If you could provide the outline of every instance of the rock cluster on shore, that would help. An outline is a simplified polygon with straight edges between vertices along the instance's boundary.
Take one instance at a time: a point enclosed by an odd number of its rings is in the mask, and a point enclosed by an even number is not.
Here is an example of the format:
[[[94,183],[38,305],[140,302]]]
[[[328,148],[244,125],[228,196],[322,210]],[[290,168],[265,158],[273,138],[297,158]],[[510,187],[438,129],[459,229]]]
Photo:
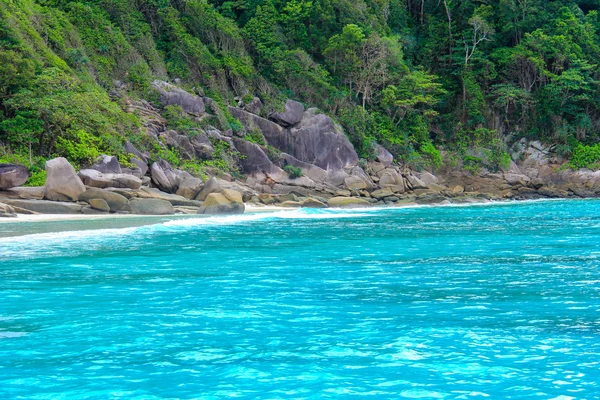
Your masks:
[[[539,142],[520,141],[514,146],[511,163],[505,170],[489,171],[484,168],[468,172],[459,167],[446,167],[435,172],[415,171],[394,162],[393,155],[379,143],[374,146],[375,158],[370,161],[361,161],[340,127],[327,116],[314,109],[306,110],[301,103],[289,100],[282,111],[269,113],[266,118],[261,115],[262,103],[256,98],[249,103],[229,108],[229,112],[242,123],[244,129],[236,134],[209,127],[190,137],[168,129],[150,105],[145,103],[141,115],[149,138],[164,146],[174,149],[188,159],[209,160],[214,151],[213,143],[222,141],[241,155],[239,165],[245,177],[237,180],[225,173],[216,173],[206,181],[171,166],[166,160],[160,159],[150,163],[149,156],[127,141],[124,150],[131,156],[127,167],[121,165],[116,157],[104,154],[90,166],[78,171],[64,158],[49,159],[46,164],[47,179],[44,187],[22,187],[29,175],[25,167],[12,164],[0,164],[0,216],[14,216],[20,213],[67,214],[120,214],[165,215],[177,213],[194,214],[232,214],[245,212],[245,203],[268,206],[293,207],[365,207],[374,205],[437,204],[513,199],[596,197],[600,195],[600,171],[563,169],[565,161]],[[209,98],[196,96],[166,83],[157,81],[153,85],[159,92],[163,105],[178,105],[191,115],[202,116],[208,107],[217,107]],[[265,141],[262,145],[245,139],[245,135],[259,130]],[[298,176],[293,177],[284,169],[290,166],[298,171]]]

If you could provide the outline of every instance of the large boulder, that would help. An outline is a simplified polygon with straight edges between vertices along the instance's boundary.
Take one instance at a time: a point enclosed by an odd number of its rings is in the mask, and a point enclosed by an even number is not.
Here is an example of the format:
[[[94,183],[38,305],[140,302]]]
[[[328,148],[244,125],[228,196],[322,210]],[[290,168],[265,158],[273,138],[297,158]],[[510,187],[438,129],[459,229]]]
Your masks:
[[[203,188],[203,183],[201,179],[190,176],[182,180],[178,187],[176,194],[180,196],[184,197],[188,199],[194,199],[199,192]]]
[[[348,168],[352,168],[358,164],[358,156],[354,148],[341,129],[327,115],[319,114],[313,109],[309,109],[304,114],[302,121],[294,128],[290,129],[291,139],[291,148],[284,149],[280,149],[300,160],[306,162],[313,164],[325,170],[342,170]]]
[[[122,170],[117,158],[113,156],[101,155],[96,161],[90,168],[91,169],[107,174],[121,174]]]
[[[49,201],[39,200],[6,200],[5,203],[11,206],[31,211],[42,214],[80,214],[83,206],[79,204],[68,202]]]
[[[130,201],[131,214],[146,215],[167,215],[174,214],[175,211],[172,204],[166,200],[156,199],[135,198]]]
[[[195,200],[201,201],[205,201],[210,194],[215,193],[222,193],[223,189],[220,183],[216,178],[212,177],[206,182],[200,192],[196,195]]]
[[[245,206],[243,202],[241,193],[229,189],[225,189],[220,193],[210,193],[197,213],[202,214],[216,215],[223,214],[242,214],[245,210]]]
[[[187,113],[197,116],[201,116],[205,111],[205,104],[203,98],[197,96],[189,93],[184,90],[177,87],[166,82],[157,80],[152,82],[152,86],[160,93],[160,101],[163,106],[176,105],[180,106]]]
[[[29,176],[29,173],[27,168],[21,165],[11,164],[0,164],[0,190],[6,190],[11,188],[20,186],[26,182]]]
[[[142,184],[142,180],[134,175],[126,174],[117,174],[107,173],[105,174],[93,169],[84,169],[79,172],[79,176],[85,185],[96,188],[110,188],[108,187],[118,188],[139,189]]]
[[[328,200],[328,206],[334,208],[354,208],[367,207],[372,204],[367,201],[359,198],[351,197],[333,197]]]
[[[375,152],[376,160],[386,166],[389,166],[393,164],[393,155],[386,149],[382,146],[376,143],[375,148]]]
[[[17,217],[14,208],[9,205],[1,203],[0,204],[0,218],[12,218]]]
[[[280,112],[274,112],[269,114],[269,119],[285,127],[290,127],[299,123],[302,119],[304,111],[304,106],[299,102],[288,99],[284,107],[284,111]]]
[[[29,200],[42,200],[45,196],[45,189],[42,185],[42,187],[14,187],[8,191],[16,194],[19,198]]]
[[[97,199],[105,201],[109,207],[109,211],[113,213],[122,209],[128,202],[127,198],[117,193],[110,191],[99,189],[94,188],[86,191],[79,196],[79,201],[86,202],[93,206],[91,201]]]
[[[202,160],[207,160],[212,159],[215,150],[212,143],[207,135],[200,133],[193,137],[190,142],[194,150],[196,157]]]
[[[79,195],[86,190],[82,181],[81,181],[72,165],[64,158],[60,157],[47,161],[45,167],[47,175],[45,186],[45,195],[46,199],[54,201],[77,201]]]
[[[176,193],[178,188],[179,182],[178,176],[176,172],[167,161],[161,159],[152,164],[150,168],[152,182],[161,190],[168,193]]]

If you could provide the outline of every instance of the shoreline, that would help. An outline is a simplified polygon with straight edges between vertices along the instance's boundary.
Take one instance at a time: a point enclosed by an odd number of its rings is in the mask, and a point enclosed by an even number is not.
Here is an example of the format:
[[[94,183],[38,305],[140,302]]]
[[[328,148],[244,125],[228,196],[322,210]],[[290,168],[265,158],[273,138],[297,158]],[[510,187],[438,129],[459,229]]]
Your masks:
[[[141,219],[158,221],[163,220],[194,219],[203,219],[228,215],[179,214],[161,215],[116,214],[103,214],[99,215],[87,214],[18,214],[16,218],[0,218],[0,226],[5,224],[47,222],[82,221],[105,221],[109,220],[122,221]],[[541,199],[513,200],[492,200],[457,203],[448,203],[420,204],[412,202],[396,203],[393,205],[376,205],[364,207],[348,207],[312,208],[321,210],[337,210],[354,211],[359,210],[363,211],[387,209],[420,208],[451,207],[465,207],[474,206],[523,204],[536,202],[574,201],[595,200],[593,199],[555,198],[543,198]],[[291,212],[302,209],[311,209],[311,208],[291,207],[286,207],[270,205],[262,205],[246,204],[246,208],[244,213],[238,215],[277,212]]]

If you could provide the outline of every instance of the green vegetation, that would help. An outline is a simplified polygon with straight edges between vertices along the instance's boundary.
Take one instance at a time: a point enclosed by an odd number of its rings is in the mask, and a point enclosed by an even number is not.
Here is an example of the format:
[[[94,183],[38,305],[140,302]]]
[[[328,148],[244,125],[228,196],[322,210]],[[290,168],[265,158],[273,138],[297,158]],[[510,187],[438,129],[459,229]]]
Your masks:
[[[304,175],[303,174],[302,169],[298,167],[296,167],[290,164],[286,164],[284,168],[284,171],[288,173],[290,179],[295,179],[299,178]]]
[[[416,168],[439,168],[443,162],[438,147],[460,158],[467,169],[504,168],[510,161],[506,148],[514,141],[524,136],[556,144],[560,154],[570,158],[572,168],[597,167],[600,132],[600,3],[595,0],[503,0],[496,2],[485,0],[354,0],[184,0],[0,0],[0,157],[18,157],[35,172],[45,158],[60,155],[83,167],[102,152],[121,156],[126,139],[175,165],[183,165],[178,154],[141,136],[139,119],[125,111],[128,99],[153,99],[150,83],[153,79],[180,79],[182,88],[211,96],[219,106],[210,123],[240,133],[244,127],[226,109],[235,97],[249,100],[258,95],[266,106],[263,113],[276,109],[287,96],[319,108],[340,122],[363,160],[374,158],[374,142],[382,143],[398,159]],[[161,110],[170,128],[192,136],[208,123],[171,106]],[[205,166],[223,169],[232,167],[235,157],[220,145],[216,157]],[[251,132],[245,138],[262,146],[266,145],[262,136]]]

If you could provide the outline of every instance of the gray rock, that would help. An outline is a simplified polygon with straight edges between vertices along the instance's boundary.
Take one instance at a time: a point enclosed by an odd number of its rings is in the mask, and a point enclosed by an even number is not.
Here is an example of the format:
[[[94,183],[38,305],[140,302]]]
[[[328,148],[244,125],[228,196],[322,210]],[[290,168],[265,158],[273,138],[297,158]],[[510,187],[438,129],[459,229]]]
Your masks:
[[[439,179],[434,175],[428,172],[422,172],[419,176],[419,178],[423,183],[429,187],[430,184],[439,184]]]
[[[262,102],[258,97],[254,97],[251,102],[250,102],[244,106],[244,109],[249,112],[255,114],[259,114],[263,106]]]
[[[16,194],[19,198],[29,200],[42,200],[45,195],[45,189],[42,185],[42,187],[15,187],[9,190],[11,192]]]
[[[172,204],[165,200],[155,199],[151,199],[135,198],[130,201],[131,213],[141,215],[167,215],[174,214],[175,211]]]
[[[9,205],[1,203],[0,204],[0,218],[13,218],[17,217],[14,208]]]
[[[89,203],[91,207],[97,210],[105,212],[110,212],[110,208],[108,204],[105,200],[96,198],[90,200]]]
[[[127,141],[125,145],[125,151],[130,154],[131,154],[137,158],[145,163],[147,163],[147,157],[138,150],[131,142]]]
[[[88,169],[84,169],[79,172],[79,176],[85,185],[96,188],[120,188],[139,189],[142,184],[142,180],[134,175],[126,174],[113,174],[109,173],[105,174],[96,170]]]
[[[152,85],[160,94],[160,102],[164,105],[162,106],[176,105],[180,106],[185,112],[197,116],[201,116],[205,111],[205,104],[202,98],[189,93],[182,89],[163,81],[153,81]]]
[[[79,201],[87,202],[91,205],[91,201],[98,199],[105,201],[109,207],[108,211],[115,212],[120,210],[128,204],[128,199],[120,194],[110,191],[99,189],[94,188],[86,191],[79,196]]]
[[[216,193],[221,193],[223,190],[222,186],[216,178],[212,177],[206,182],[200,192],[196,195],[195,200],[201,201],[205,201],[209,194]]]
[[[6,200],[5,203],[9,205],[42,214],[80,214],[83,206],[79,204],[68,202],[62,202],[39,200]]]
[[[225,214],[242,214],[245,210],[245,206],[243,202],[241,193],[229,189],[225,189],[220,193],[210,193],[206,198],[202,206],[198,211],[198,214],[218,215]]]
[[[81,210],[81,213],[87,215],[102,215],[107,214],[107,211],[103,211],[96,209],[89,205],[85,206],[83,206]]]
[[[368,207],[372,204],[365,200],[359,198],[349,197],[333,197],[328,200],[328,206],[334,208],[351,208]]]
[[[188,177],[183,179],[178,188],[176,194],[180,196],[184,197],[188,199],[194,199],[199,192],[203,188],[203,183],[201,179],[193,177]]]
[[[202,160],[207,160],[212,159],[214,152],[214,148],[212,144],[207,135],[203,134],[199,134],[191,139],[191,144],[194,150],[196,157]]]
[[[89,168],[98,171],[104,174],[121,174],[122,172],[121,167],[117,158],[113,156],[101,155],[96,162],[96,163]]]
[[[382,146],[376,143],[375,148],[376,160],[386,166],[389,166],[393,164],[393,155],[386,149]]]
[[[0,190],[6,190],[11,188],[20,186],[26,182],[29,176],[29,173],[27,168],[21,165],[11,164],[0,164]]]
[[[47,161],[45,167],[47,174],[45,188],[45,195],[46,199],[54,201],[76,201],[81,193],[86,190],[84,185],[77,175],[72,165],[64,158],[60,157]]]
[[[286,127],[290,127],[297,124],[302,120],[304,111],[304,106],[299,102],[287,99],[283,112],[274,112],[269,115],[269,119],[277,123],[282,126]]]
[[[152,164],[150,168],[152,182],[161,190],[168,193],[174,193],[178,190],[179,180],[177,174],[173,169],[170,164],[166,161],[161,159]]]

